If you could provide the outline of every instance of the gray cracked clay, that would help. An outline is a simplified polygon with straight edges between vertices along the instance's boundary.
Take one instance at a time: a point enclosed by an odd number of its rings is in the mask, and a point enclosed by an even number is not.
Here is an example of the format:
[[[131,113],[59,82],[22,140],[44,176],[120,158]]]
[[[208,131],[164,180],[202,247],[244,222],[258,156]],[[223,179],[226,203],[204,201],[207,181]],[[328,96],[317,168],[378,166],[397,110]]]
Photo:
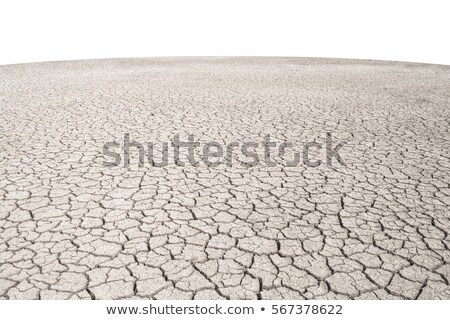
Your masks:
[[[287,58],[158,58],[39,63],[0,67],[0,297],[6,299],[402,299],[450,299],[450,153],[450,67],[409,63]],[[336,139],[347,141],[341,155],[347,166],[287,167],[280,157],[277,166],[220,166],[216,168],[169,165],[162,168],[136,166],[137,151],[132,153],[132,166],[104,168],[102,147],[105,142],[122,139],[125,132],[138,141],[168,141],[176,134],[194,134],[202,141],[232,142],[259,141],[268,133],[276,141],[291,141],[295,145],[322,139],[326,131]]]

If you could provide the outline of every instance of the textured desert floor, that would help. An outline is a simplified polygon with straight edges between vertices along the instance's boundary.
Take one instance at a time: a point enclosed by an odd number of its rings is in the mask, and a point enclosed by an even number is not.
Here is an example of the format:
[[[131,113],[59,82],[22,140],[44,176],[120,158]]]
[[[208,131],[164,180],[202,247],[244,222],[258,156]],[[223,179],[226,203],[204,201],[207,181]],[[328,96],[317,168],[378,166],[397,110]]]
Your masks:
[[[450,67],[410,63],[296,58],[162,58],[55,62],[0,66],[0,297],[4,299],[439,299],[450,299]],[[276,141],[292,141],[297,147],[308,141],[322,141],[326,132],[332,132],[334,139],[348,141],[340,153],[346,164],[286,167],[281,156],[273,168],[263,164],[249,168],[236,164],[212,168],[205,165],[181,167],[172,162],[166,167],[136,166],[137,150],[133,150],[131,167],[103,167],[102,145],[109,141],[122,141],[125,132],[135,141],[169,141],[177,133],[182,137],[192,133],[202,141],[234,142],[259,141],[268,134]]]

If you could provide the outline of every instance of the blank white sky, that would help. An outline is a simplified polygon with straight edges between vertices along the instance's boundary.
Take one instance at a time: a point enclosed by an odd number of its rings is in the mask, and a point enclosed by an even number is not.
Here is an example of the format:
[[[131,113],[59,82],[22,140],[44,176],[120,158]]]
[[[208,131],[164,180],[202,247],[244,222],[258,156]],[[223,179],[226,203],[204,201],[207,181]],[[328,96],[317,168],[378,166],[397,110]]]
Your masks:
[[[392,1],[380,0],[376,1],[332,0],[291,1],[285,0],[270,1],[258,0],[228,0],[220,2],[212,0],[119,1],[113,0],[82,0],[72,1],[50,0],[13,0],[0,2],[0,64],[7,64],[39,61],[123,57],[177,56],[300,56],[352,58],[394,60],[450,64],[450,1]]]

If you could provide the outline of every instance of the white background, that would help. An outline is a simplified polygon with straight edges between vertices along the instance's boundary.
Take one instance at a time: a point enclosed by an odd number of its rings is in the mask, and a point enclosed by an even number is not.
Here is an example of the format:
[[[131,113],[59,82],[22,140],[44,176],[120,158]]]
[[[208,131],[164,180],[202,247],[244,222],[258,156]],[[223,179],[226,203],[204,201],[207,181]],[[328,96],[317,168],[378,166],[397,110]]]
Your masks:
[[[159,301],[145,300],[97,301],[49,301],[30,301],[0,301],[2,319],[59,320],[88,320],[93,319],[97,320],[132,319],[137,320],[144,319],[157,320],[166,319],[170,320],[174,319],[191,320],[203,319],[208,320],[239,319],[247,320],[254,319],[262,319],[299,320],[303,319],[320,320],[324,319],[349,320],[374,320],[405,319],[411,320],[418,319],[448,319],[449,301],[432,301],[428,300],[414,301],[360,301],[290,301],[286,300],[256,301]],[[222,307],[222,313],[230,307],[254,307],[254,315],[156,315],[152,314],[118,315],[108,315],[105,307],[149,307],[150,303],[155,307],[164,308],[164,305],[172,305],[176,307],[194,306],[209,307],[218,304]],[[302,314],[295,314],[298,309],[294,307],[294,314],[280,314],[272,315],[272,305],[277,305],[280,311],[280,305],[300,305],[342,305],[342,315]],[[261,311],[261,307],[265,307],[265,311]],[[290,306],[285,309],[290,311]],[[306,306],[301,309],[306,310]]]
[[[94,0],[63,1],[59,0],[0,0],[0,64],[7,64],[42,61],[121,57],[186,56],[291,56],[378,59],[450,64],[450,1],[414,1],[379,0],[375,1],[347,0],[276,1],[254,0],[228,0],[224,1],[204,0],[166,0],[162,1],[138,0],[121,1],[111,0],[98,1]]]

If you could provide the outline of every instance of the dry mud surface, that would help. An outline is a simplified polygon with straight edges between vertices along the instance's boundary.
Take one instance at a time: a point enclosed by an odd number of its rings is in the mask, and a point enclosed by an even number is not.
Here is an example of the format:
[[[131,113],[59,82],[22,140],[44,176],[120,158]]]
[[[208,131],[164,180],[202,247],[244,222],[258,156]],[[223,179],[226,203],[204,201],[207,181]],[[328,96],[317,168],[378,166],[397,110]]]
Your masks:
[[[0,298],[9,299],[450,299],[450,188],[450,67],[392,62],[283,58],[161,58],[40,63],[0,67]],[[262,164],[248,168],[239,165],[239,156],[233,166],[179,166],[172,162],[166,167],[136,166],[137,150],[133,150],[131,167],[104,167],[103,143],[122,140],[125,132],[138,141],[169,141],[177,133],[183,138],[192,133],[202,141],[234,142],[259,141],[268,134],[276,141],[290,141],[300,148],[306,141],[322,141],[326,132],[332,132],[334,141],[347,140],[340,153],[347,166],[341,164],[287,167],[279,156],[275,167]]]

